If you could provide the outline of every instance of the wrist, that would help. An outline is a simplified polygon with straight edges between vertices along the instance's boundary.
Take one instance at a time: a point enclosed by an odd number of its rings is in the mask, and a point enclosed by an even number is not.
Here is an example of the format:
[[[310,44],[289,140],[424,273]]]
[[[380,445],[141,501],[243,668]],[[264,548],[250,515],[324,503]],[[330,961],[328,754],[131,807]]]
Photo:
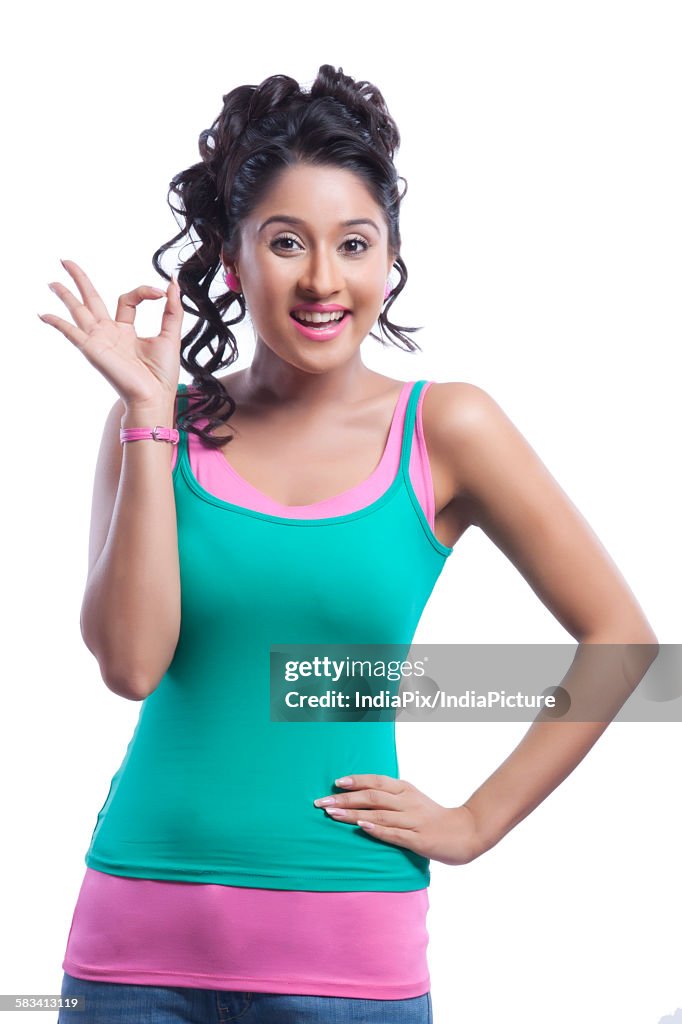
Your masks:
[[[156,426],[169,427],[174,427],[174,407],[161,404],[150,406],[132,405],[127,407],[121,418],[120,425],[122,429],[131,428],[152,428]]]
[[[498,843],[502,836],[494,834],[480,819],[472,808],[466,802],[460,806],[459,810],[466,813],[470,830],[470,837],[472,856],[472,860],[476,859],[491,849]]]

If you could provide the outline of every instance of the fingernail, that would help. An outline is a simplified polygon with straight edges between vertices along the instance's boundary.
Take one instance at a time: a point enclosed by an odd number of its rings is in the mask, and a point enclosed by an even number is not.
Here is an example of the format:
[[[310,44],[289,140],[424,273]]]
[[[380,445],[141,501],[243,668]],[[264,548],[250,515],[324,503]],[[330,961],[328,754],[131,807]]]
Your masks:
[[[331,805],[336,803],[336,798],[332,796],[329,796],[324,798],[320,798],[314,801],[315,806],[326,806]]]
[[[367,829],[374,829],[375,826],[374,823],[369,822],[361,820],[358,820],[357,823],[360,826]]]
[[[348,812],[345,809],[337,807],[327,807],[327,813],[334,816],[346,816]]]
[[[161,289],[153,286],[152,291],[155,293],[160,296],[167,294]]]
[[[343,786],[352,785],[353,781],[351,777],[342,777],[335,780],[335,785],[339,786]]]

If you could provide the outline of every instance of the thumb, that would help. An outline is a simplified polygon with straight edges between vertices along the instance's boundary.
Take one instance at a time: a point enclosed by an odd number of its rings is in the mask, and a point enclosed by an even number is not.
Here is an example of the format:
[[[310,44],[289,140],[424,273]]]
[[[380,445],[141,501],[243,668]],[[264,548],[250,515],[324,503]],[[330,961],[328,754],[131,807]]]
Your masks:
[[[167,300],[162,317],[160,337],[176,340],[179,338],[182,321],[184,312],[181,304],[179,282],[173,273],[167,292]]]

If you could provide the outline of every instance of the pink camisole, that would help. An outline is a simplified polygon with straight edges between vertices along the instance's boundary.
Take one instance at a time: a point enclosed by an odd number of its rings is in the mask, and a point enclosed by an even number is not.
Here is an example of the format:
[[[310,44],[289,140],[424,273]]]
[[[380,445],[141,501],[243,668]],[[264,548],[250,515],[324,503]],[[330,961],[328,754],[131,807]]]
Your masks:
[[[86,868],[72,920],[62,967],[69,975],[87,980],[174,987],[402,1000],[424,994],[431,987],[427,961],[428,888],[404,892],[328,892],[279,890],[122,877]],[[406,382],[400,392],[382,459],[367,480],[335,497],[309,505],[285,506],[260,492],[241,477],[228,463],[223,451],[205,447],[197,436],[188,432],[190,468],[204,488],[224,500],[272,515],[307,518],[343,515],[369,505],[389,488],[398,470],[404,416],[413,381]],[[411,481],[433,531],[435,511],[432,481],[422,424],[422,405],[428,382],[419,398],[409,469]],[[171,470],[178,454],[174,447]]]

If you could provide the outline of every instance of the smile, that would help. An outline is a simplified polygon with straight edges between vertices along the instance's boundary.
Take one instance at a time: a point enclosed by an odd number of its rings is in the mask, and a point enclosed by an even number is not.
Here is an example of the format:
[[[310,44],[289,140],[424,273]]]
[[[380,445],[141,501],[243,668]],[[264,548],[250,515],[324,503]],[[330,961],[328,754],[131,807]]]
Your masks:
[[[344,330],[346,323],[350,321],[352,314],[348,311],[338,311],[330,313],[312,313],[299,311],[289,314],[297,330],[307,338],[314,340],[328,340],[336,337]],[[304,322],[298,318],[306,318]]]
[[[342,310],[327,312],[320,312],[312,311],[298,310],[291,313],[294,318],[302,322],[309,323],[326,323],[339,320],[343,317],[346,311]]]

